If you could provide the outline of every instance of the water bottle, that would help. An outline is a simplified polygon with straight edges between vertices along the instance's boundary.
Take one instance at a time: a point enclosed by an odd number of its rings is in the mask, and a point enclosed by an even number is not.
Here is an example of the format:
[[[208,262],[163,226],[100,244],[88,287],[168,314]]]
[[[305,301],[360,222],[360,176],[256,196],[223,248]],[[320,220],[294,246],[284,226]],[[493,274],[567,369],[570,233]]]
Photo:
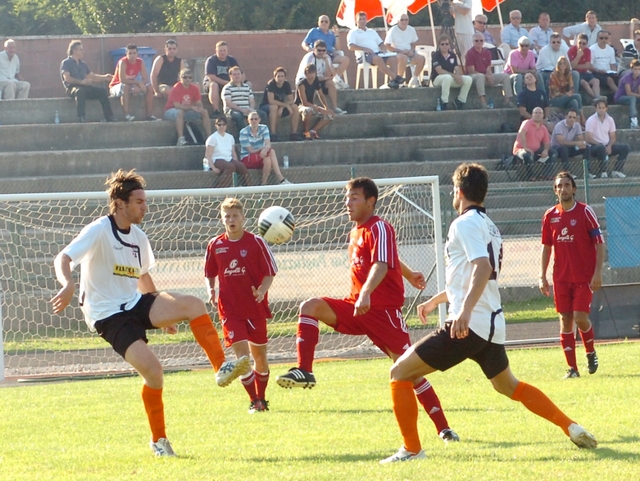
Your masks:
[[[604,161],[604,162],[608,162],[609,160],[609,155],[606,155]]]
[[[492,98],[489,98],[488,105],[489,109],[494,109],[494,102]]]
[[[56,124],[60,124],[59,112],[57,109],[55,112],[54,123]]]
[[[441,111],[442,109],[442,105],[441,100],[439,97],[437,101],[436,111]]]
[[[284,155],[283,160],[283,167],[284,169],[288,169],[289,167],[289,157],[288,155]]]

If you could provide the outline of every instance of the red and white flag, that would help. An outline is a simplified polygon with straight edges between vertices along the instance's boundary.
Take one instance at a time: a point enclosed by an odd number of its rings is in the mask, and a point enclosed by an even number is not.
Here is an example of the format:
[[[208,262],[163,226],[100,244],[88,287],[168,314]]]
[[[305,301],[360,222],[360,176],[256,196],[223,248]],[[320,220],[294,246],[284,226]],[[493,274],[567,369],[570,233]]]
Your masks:
[[[386,20],[388,25],[395,25],[398,21],[401,15],[408,11],[414,14],[436,0],[342,0],[338,8],[336,15],[336,19],[338,24],[345,27],[352,28],[356,28],[355,13],[362,11],[366,13],[369,20],[374,18],[383,16],[383,7],[386,12]]]

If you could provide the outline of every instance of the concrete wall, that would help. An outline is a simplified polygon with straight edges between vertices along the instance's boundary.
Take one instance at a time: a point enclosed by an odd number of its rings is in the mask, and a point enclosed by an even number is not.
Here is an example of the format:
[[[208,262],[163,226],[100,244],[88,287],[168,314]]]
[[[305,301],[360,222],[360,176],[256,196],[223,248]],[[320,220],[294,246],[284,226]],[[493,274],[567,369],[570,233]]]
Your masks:
[[[300,44],[308,29],[301,30],[241,32],[188,33],[170,34],[100,35],[75,37],[71,36],[14,37],[17,43],[17,53],[21,62],[21,73],[31,84],[31,97],[36,98],[60,97],[65,95],[59,76],[60,62],[65,58],[68,45],[73,38],[80,38],[83,42],[86,62],[92,70],[98,73],[113,72],[114,66],[109,52],[125,46],[131,42],[163,52],[165,39],[176,38],[179,44],[179,56],[188,59],[207,57],[215,52],[215,42],[225,40],[229,45],[230,54],[237,58],[248,79],[252,81],[256,90],[262,90],[277,66],[285,66],[290,78],[294,76],[303,53]],[[627,38],[629,34],[628,22],[618,22],[605,25],[612,33],[618,48],[618,38]],[[422,44],[433,45],[431,29],[420,26],[417,30]],[[352,62],[348,73],[351,86],[355,83],[355,60],[353,53],[349,52]],[[342,47],[346,49],[346,29],[341,30]],[[499,26],[489,28],[495,38],[499,38]],[[566,24],[556,24],[553,28],[558,31]],[[524,25],[528,30],[534,25]],[[379,33],[384,39],[384,30]]]

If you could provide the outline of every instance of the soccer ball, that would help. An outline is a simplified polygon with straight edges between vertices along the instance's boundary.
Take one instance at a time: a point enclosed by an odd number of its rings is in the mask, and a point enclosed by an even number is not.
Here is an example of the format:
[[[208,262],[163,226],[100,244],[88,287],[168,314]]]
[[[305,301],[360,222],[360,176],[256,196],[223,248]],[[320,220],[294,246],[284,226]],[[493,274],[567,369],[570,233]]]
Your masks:
[[[261,236],[270,244],[281,244],[288,241],[292,236],[295,226],[295,220],[291,213],[285,208],[278,206],[273,206],[264,210],[259,217],[258,222],[258,229]]]

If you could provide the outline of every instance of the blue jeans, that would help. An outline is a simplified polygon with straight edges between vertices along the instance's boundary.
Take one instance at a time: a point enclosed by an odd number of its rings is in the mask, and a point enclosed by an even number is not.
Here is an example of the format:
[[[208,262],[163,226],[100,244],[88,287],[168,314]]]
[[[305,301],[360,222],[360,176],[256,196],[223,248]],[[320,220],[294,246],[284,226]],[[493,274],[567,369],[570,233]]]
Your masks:
[[[629,114],[630,118],[636,117],[638,116],[637,107],[637,98],[633,96],[625,96],[627,95],[619,97],[616,101],[616,104],[623,105],[629,105]]]
[[[574,146],[559,145],[551,148],[557,152],[557,155],[562,162],[563,168],[564,170],[569,171],[570,170],[569,159],[576,156],[580,155],[584,156],[582,157],[589,162],[591,154],[591,150],[588,144],[585,149],[578,149]]]
[[[543,82],[543,89],[547,94],[549,98],[549,81],[552,71],[538,71],[538,79],[542,78]],[[581,76],[579,72],[572,70],[571,73],[574,87],[574,91],[577,95],[579,93]]]
[[[606,157],[606,147],[602,144],[597,144],[595,145],[591,145],[591,155],[597,159],[595,169],[592,173],[599,177],[602,172],[607,170],[608,159]],[[612,169],[622,173],[626,159],[629,153],[630,149],[629,145],[617,143],[612,146],[610,157],[617,156],[615,167]]]
[[[582,109],[582,97],[578,94],[570,95],[563,95],[549,99],[550,106],[565,109],[573,108],[580,113]]]

